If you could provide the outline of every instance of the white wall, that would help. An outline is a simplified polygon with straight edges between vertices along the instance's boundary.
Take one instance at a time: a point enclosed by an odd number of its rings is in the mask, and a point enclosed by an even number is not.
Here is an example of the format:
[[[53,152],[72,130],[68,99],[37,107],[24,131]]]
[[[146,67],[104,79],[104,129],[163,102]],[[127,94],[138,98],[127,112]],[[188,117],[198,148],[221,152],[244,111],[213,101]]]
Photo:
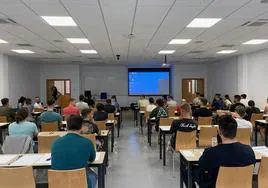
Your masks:
[[[9,96],[9,89],[8,72],[8,60],[7,56],[6,56],[2,54],[0,54],[0,98],[4,98]]]
[[[42,101],[46,101],[46,80],[49,79],[70,79],[71,81],[71,89],[72,97],[77,99],[79,97],[80,91],[80,74],[79,65],[65,64],[41,64],[40,67],[40,79],[39,77],[40,83],[40,96]]]

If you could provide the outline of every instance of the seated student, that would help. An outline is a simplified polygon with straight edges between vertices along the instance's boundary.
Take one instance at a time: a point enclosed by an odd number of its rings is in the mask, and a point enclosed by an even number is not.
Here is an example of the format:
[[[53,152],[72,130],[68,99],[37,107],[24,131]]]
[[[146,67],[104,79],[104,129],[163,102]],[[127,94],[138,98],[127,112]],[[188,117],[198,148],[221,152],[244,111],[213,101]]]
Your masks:
[[[63,114],[64,116],[73,115],[80,115],[80,111],[79,108],[76,107],[75,99],[71,98],[69,101],[69,105],[63,109]]]
[[[90,107],[94,108],[95,106],[95,102],[92,98],[92,96],[88,96],[85,100],[85,101],[88,105]]]
[[[80,111],[80,112],[84,109],[89,109],[89,105],[85,102],[85,99],[84,95],[80,95],[79,98],[79,102],[76,103],[76,107],[78,107]]]
[[[197,96],[193,99],[193,105],[195,106],[199,106],[200,104],[200,93],[198,92],[197,91],[195,95]]]
[[[230,106],[230,110],[231,112],[235,112],[235,110],[237,106],[241,106],[245,107],[245,105],[240,102],[241,98],[241,96],[239,95],[235,95],[234,98],[234,103]]]
[[[264,114],[268,114],[268,97],[266,100],[266,103],[264,107]]]
[[[107,99],[106,102],[106,104],[104,106],[104,111],[108,113],[115,113],[116,109],[115,106],[112,105],[112,103],[111,99]]]
[[[223,103],[222,99],[221,99],[219,94],[216,94],[214,97],[213,104],[212,102],[212,107],[216,110],[222,109],[224,107],[224,103]]]
[[[174,100],[172,96],[168,96],[167,101],[167,106],[170,107],[176,107],[177,106],[177,102]]]
[[[157,107],[151,112],[150,117],[151,118],[156,118],[156,121],[159,121],[160,118],[164,118],[168,117],[168,111],[164,106],[164,101],[161,99],[157,99],[156,101]]]
[[[138,101],[138,105],[140,108],[147,107],[149,105],[149,101],[145,98],[145,95],[140,96],[140,99]]]
[[[248,104],[247,95],[245,94],[241,94],[241,98],[240,102],[243,104],[245,105],[243,106],[247,106]]]
[[[24,96],[21,96],[18,100],[17,107],[18,109],[23,107],[25,103],[26,99]]]
[[[248,103],[248,107],[246,109],[247,118],[246,119],[250,121],[251,119],[252,112],[253,113],[258,113],[256,114],[260,113],[260,109],[256,107],[255,106],[255,102],[252,100],[251,99]]]
[[[203,153],[203,154],[199,160],[199,184],[200,188],[211,188],[215,187],[218,173],[220,166],[229,167],[242,167],[254,164],[256,163],[255,155],[254,152],[250,146],[239,143],[236,138],[237,128],[237,122],[229,115],[224,115],[219,118],[219,128],[218,133],[223,143],[215,147],[207,148]]]
[[[190,132],[196,130],[197,130],[197,126],[198,126],[196,122],[191,118],[191,113],[192,113],[190,105],[186,103],[181,106],[181,118],[178,120],[173,120],[172,124],[171,125],[170,131],[172,134],[172,136],[170,142],[173,149],[175,149],[176,137],[177,130],[178,131],[186,132]]]
[[[80,134],[83,120],[81,116],[75,115],[70,115],[67,121],[67,125],[68,133],[64,136],[57,139],[53,144],[51,148],[51,168],[54,170],[72,170],[76,169],[85,168],[88,170],[87,175],[88,188],[93,188],[96,184],[96,177],[95,173],[88,168],[88,163],[95,161],[96,154],[94,146],[90,140],[81,136]]]
[[[116,94],[115,96],[114,94],[111,98],[112,102],[112,105],[115,106],[116,110],[116,111],[120,111],[120,106],[117,100]]]
[[[34,108],[41,109],[43,109],[43,106],[41,102],[39,97],[35,97],[35,99]]]
[[[150,113],[156,108],[156,105],[154,104],[154,100],[151,96],[149,99],[149,104],[146,108],[146,111]]]
[[[95,112],[94,113],[93,117],[95,121],[106,121],[108,119],[108,115],[107,112],[104,111],[104,105],[102,103],[98,103],[96,106],[97,111]]]
[[[47,111],[42,112],[42,113],[39,117],[39,119],[41,123],[42,125],[42,123],[46,123],[57,122],[60,127],[62,120],[62,119],[61,115],[55,112],[54,111],[54,107],[55,101],[52,97],[51,99],[48,99],[47,104]]]
[[[92,109],[84,109],[81,111],[81,115],[83,119],[82,129],[81,130],[81,134],[98,134],[99,130],[97,126],[94,121],[93,117],[93,113]]]
[[[235,119],[237,123],[239,129],[240,128],[251,128],[251,131],[253,127],[251,122],[244,119],[246,116],[246,114],[245,107],[244,107],[240,105],[241,106],[237,106],[235,112],[237,115]]]
[[[201,103],[200,104],[200,108],[195,110],[193,115],[197,120],[198,118],[199,117],[211,117],[212,115],[212,111],[207,108],[207,101],[208,103],[207,99],[203,98],[200,98]]]
[[[13,122],[15,117],[15,113],[12,108],[9,107],[9,100],[8,98],[5,98],[1,99],[2,106],[0,108],[0,116],[4,116],[7,117],[7,121],[9,122]]]
[[[225,96],[224,103],[224,107],[225,105],[226,109],[230,109],[230,107],[232,104],[232,102],[229,96],[229,95],[226,94]]]
[[[181,104],[178,104],[177,107],[177,113],[179,117],[181,114],[181,106],[187,103],[186,99],[182,99],[181,102]]]
[[[23,108],[25,107],[19,109],[15,117],[15,122],[11,123],[8,128],[9,135],[12,136],[29,136],[33,138],[34,137],[38,135],[38,130],[36,124],[35,124],[31,122],[26,121],[26,119],[28,116],[28,112],[27,108]]]
[[[32,115],[33,109],[32,100],[30,98],[26,98],[25,102],[23,106],[25,108],[27,108],[28,112],[28,114],[27,121],[34,122],[35,122],[35,121]]]

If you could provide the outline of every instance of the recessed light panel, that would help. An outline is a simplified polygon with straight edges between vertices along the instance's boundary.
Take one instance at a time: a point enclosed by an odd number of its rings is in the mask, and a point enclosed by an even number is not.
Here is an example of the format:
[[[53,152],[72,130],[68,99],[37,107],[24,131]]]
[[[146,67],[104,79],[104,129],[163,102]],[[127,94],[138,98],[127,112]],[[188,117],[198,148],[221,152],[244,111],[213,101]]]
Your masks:
[[[80,50],[81,53],[88,54],[97,54],[97,51],[95,50]]]
[[[45,20],[49,25],[54,26],[77,26],[77,25],[72,18],[73,17],[65,16],[41,16],[41,18]]]
[[[168,43],[171,44],[185,44],[189,43],[192,39],[173,39]]]
[[[11,51],[21,54],[32,54],[36,52],[30,51],[32,50],[18,49],[12,49]]]
[[[268,42],[268,40],[266,39],[253,39],[251,40],[250,40],[246,42],[242,43],[244,44],[249,45],[257,45],[262,44]]]
[[[77,44],[89,44],[90,43],[88,39],[86,38],[67,38],[67,39],[70,43]]]
[[[229,54],[234,53],[238,50],[220,50],[222,51],[218,51],[217,54]]]
[[[208,28],[213,26],[221,20],[221,18],[196,18],[188,25],[186,26],[189,28]]]
[[[174,50],[162,50],[157,53],[161,54],[172,54],[176,51]]]
[[[9,43],[7,41],[0,39],[0,43],[3,44]]]

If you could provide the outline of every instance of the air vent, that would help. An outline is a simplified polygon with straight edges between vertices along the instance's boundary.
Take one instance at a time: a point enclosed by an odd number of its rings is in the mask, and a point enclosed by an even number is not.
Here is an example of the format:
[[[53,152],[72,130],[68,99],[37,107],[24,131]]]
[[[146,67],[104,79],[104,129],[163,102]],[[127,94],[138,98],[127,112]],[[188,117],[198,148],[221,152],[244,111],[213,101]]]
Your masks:
[[[58,43],[64,42],[61,40],[53,40],[53,42]]]
[[[266,4],[268,3],[268,0],[261,0],[261,2],[259,3]]]
[[[72,63],[83,63],[80,61],[74,61],[76,60],[72,61]]]
[[[205,52],[203,51],[191,51],[187,53],[191,54],[199,54]]]
[[[0,18],[0,24],[15,24],[17,23],[13,20],[9,18]]]
[[[218,47],[225,48],[231,48],[235,46],[236,45],[230,44],[224,44]]]
[[[205,41],[195,41],[195,43],[203,43]]]
[[[102,60],[99,58],[90,57],[87,59],[92,60]]]
[[[205,58],[191,58],[194,60],[199,60],[202,61],[200,60],[204,61],[206,60],[207,61],[214,60],[216,58],[212,58],[209,57]]]
[[[242,26],[257,27],[259,27],[267,24],[268,23],[268,19],[258,19],[258,20],[253,22],[249,21],[248,21],[241,25]]]
[[[18,46],[27,47],[32,47],[32,45],[30,44],[17,44]]]
[[[49,50],[46,52],[53,53],[66,53],[64,51],[60,50]]]

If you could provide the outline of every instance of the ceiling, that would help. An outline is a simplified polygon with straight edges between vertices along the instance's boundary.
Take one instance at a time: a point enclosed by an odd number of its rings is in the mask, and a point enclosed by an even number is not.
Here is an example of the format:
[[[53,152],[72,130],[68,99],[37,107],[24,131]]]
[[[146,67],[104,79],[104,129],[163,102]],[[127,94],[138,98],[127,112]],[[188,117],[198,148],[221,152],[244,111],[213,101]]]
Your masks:
[[[259,0],[1,0],[0,13],[0,19],[11,19],[17,23],[0,24],[0,38],[10,42],[6,44],[0,44],[0,52],[10,55],[39,60],[43,62],[102,63],[110,64],[157,63],[164,58],[157,53],[161,50],[177,50],[174,54],[168,56],[168,60],[173,63],[200,63],[212,61],[219,58],[224,58],[268,48],[268,43],[260,45],[240,45],[244,42],[254,38],[261,38],[268,39],[268,23],[261,26],[241,26],[247,22],[254,22],[260,19],[268,19],[268,4],[261,4]],[[53,27],[47,24],[40,16],[71,16],[79,27]],[[202,18],[223,18],[220,22],[210,28],[185,28],[195,17]],[[169,41],[175,38],[189,38],[194,40],[185,45],[169,45]],[[71,44],[65,38],[83,38],[87,37],[91,44]],[[19,48],[33,50],[35,54],[19,55],[9,50]],[[216,54],[217,50],[232,49],[238,50],[235,54],[223,55]],[[97,50],[98,54],[80,54],[81,49],[92,49]],[[17,44],[30,44],[30,47],[21,47]],[[49,51],[64,51],[64,53],[53,53]],[[134,34],[134,38],[129,39],[128,34]],[[235,45],[232,47],[220,47],[223,45]],[[115,57],[120,54],[120,61]]]

